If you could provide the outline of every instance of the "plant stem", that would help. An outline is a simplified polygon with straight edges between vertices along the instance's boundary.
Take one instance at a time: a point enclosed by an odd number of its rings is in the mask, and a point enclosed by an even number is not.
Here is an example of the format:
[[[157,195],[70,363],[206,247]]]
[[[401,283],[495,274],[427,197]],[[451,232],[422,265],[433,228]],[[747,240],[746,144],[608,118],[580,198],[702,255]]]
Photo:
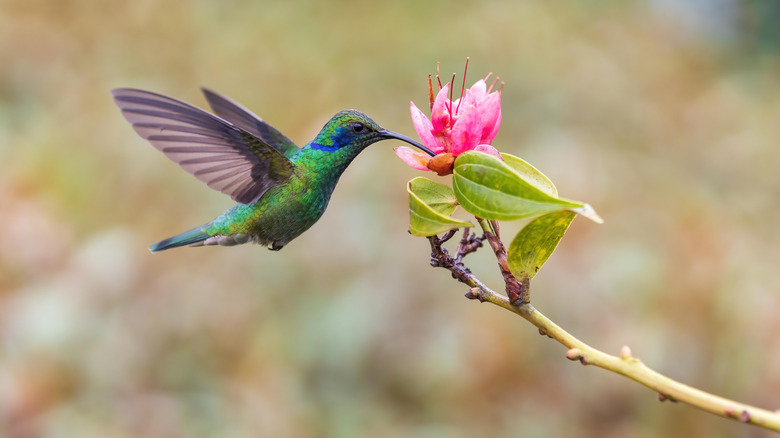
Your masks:
[[[567,332],[529,304],[515,306],[505,297],[489,289],[478,287],[480,294],[474,297],[483,302],[489,302],[516,313],[534,325],[543,333],[569,348],[567,358],[580,361],[583,365],[593,365],[625,376],[658,392],[660,400],[680,401],[722,417],[729,418],[780,432],[780,414],[711,394],[673,380],[653,370],[632,356],[628,348],[624,347],[619,357],[605,353],[586,344]]]
[[[513,301],[489,288],[471,273],[469,269],[449,255],[446,249],[441,246],[445,241],[434,236],[429,238],[431,245],[431,264],[435,267],[443,267],[451,271],[454,278],[472,287],[466,294],[467,298],[491,303],[517,314],[536,326],[540,333],[548,336],[569,348],[565,356],[571,360],[578,360],[584,365],[593,365],[625,376],[658,392],[660,401],[666,400],[683,402],[716,415],[780,432],[780,411],[774,412],[734,401],[702,391],[669,378],[651,369],[638,359],[633,357],[629,348],[624,346],[619,357],[607,354],[586,344],[563,329],[533,307],[530,303],[519,300]],[[492,239],[497,238],[491,233],[492,227],[485,221],[480,221],[486,236],[501,264],[501,256],[506,259],[502,243],[499,247]],[[522,290],[524,296],[528,296],[529,283],[524,280]],[[517,281],[510,273],[512,280]],[[509,281],[506,289],[510,288]]]
[[[497,222],[493,221],[488,221],[481,218],[476,218],[483,230],[485,236],[494,252],[505,283],[507,296],[512,304],[519,305],[530,303],[529,289],[524,287],[511,272],[508,265],[507,254],[504,245],[498,235]]]

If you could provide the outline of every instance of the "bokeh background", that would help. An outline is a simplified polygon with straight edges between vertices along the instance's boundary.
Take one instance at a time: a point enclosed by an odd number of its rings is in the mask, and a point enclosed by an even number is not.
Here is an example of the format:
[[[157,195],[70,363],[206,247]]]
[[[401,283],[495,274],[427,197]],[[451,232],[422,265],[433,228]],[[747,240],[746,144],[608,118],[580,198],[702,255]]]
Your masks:
[[[587,343],[616,354],[625,343],[646,363],[673,378],[718,394],[771,409],[780,408],[780,171],[780,3],[771,0],[442,2],[92,1],[6,0],[0,3],[0,437],[549,437],[764,437],[769,433],[679,405],[658,402],[655,393],[624,378],[566,361],[561,347],[509,312],[463,299],[464,287],[428,265],[428,241],[408,235],[406,181],[420,174],[399,162],[387,141],[365,151],[345,173],[322,220],[278,254],[256,246],[184,249],[151,255],[147,245],[210,220],[233,204],[178,168],[133,132],[110,100],[110,88],[130,86],[156,91],[205,106],[198,87],[209,86],[243,103],[303,145],[333,113],[344,108],[362,109],[388,128],[413,136],[408,101],[425,107],[428,75],[441,60],[443,73],[459,72],[470,55],[469,85],[492,70],[504,80],[502,129],[494,144],[502,150],[524,157],[549,175],[564,196],[590,202],[607,221],[601,227],[579,218],[535,281],[532,299],[538,308]],[[490,250],[467,257],[468,264],[490,285],[502,287]],[[522,224],[504,225],[507,242]]]

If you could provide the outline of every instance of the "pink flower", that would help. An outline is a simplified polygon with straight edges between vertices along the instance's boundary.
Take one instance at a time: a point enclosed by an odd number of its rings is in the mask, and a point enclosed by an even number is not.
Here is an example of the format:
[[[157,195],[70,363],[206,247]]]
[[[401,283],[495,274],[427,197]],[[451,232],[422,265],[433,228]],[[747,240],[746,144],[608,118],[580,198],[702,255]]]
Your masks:
[[[441,175],[451,173],[452,162],[457,155],[470,150],[480,151],[501,158],[500,154],[491,144],[497,133],[501,122],[500,91],[492,91],[493,85],[488,89],[485,79],[480,79],[471,88],[463,90],[459,99],[452,101],[451,82],[441,86],[436,96],[431,102],[431,116],[429,120],[412,101],[410,108],[413,124],[423,144],[436,153],[436,157],[430,157],[426,154],[405,146],[395,148],[396,154],[407,164],[419,170],[434,170]],[[429,75],[429,96],[433,96],[432,82]],[[450,157],[439,157],[448,153]]]

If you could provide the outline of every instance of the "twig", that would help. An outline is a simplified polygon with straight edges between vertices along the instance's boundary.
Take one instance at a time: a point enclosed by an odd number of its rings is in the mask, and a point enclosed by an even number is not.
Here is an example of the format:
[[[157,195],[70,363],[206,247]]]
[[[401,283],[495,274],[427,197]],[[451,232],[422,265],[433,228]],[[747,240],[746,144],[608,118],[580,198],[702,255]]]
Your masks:
[[[475,233],[470,233],[470,228],[465,228],[463,234],[456,252],[455,263],[461,263],[463,258],[483,246],[483,240],[485,239],[485,235],[477,237]]]
[[[632,355],[627,345],[622,348],[620,357],[610,355],[588,345],[567,332],[534,308],[529,302],[518,303],[492,290],[474,276],[466,266],[449,255],[446,249],[441,246],[443,240],[434,236],[429,239],[431,243],[431,265],[437,267],[443,267],[451,271],[454,278],[472,288],[464,296],[483,302],[489,302],[519,315],[537,327],[540,333],[554,339],[568,348],[566,357],[571,360],[577,360],[584,365],[593,365],[625,376],[659,393],[659,401],[669,400],[682,402],[722,417],[780,432],[780,412],[774,412],[734,401],[699,390],[671,379],[653,370]],[[499,247],[492,239],[498,240],[495,234],[487,231],[490,224],[480,221],[488,240],[493,248],[501,266],[500,257],[507,258],[502,243]],[[523,281],[523,291],[526,295],[529,290],[529,282]]]
[[[484,232],[485,236],[494,252],[506,286],[506,292],[510,302],[517,306],[530,303],[530,294],[511,272],[508,266],[506,250],[498,235],[498,224],[494,221],[488,221],[484,219],[478,218],[477,219]]]
[[[479,280],[478,280],[464,264],[455,260],[442,245],[446,240],[440,239],[436,236],[428,237],[432,249],[430,264],[434,267],[441,267],[450,270],[453,278],[473,288],[488,288]]]

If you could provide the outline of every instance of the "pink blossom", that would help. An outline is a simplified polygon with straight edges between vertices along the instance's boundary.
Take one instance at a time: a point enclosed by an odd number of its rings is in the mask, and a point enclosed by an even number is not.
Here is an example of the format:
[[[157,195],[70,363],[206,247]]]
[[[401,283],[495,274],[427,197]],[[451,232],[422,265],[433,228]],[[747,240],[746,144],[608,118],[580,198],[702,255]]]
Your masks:
[[[500,154],[491,144],[497,133],[501,122],[500,91],[492,91],[493,85],[488,89],[485,79],[480,79],[470,88],[463,90],[459,99],[452,101],[451,82],[443,86],[439,85],[440,89],[431,103],[431,115],[430,119],[411,101],[410,110],[413,124],[423,144],[438,155],[449,154],[453,157],[470,150],[480,151],[501,158]],[[408,147],[403,146],[395,148],[396,154],[407,164],[419,170],[435,170],[440,174],[451,173],[451,162],[455,160],[434,160],[434,163],[449,162],[450,169],[441,169],[437,163],[435,169],[427,167],[433,158],[428,155]],[[432,84],[429,76],[429,95],[433,96]]]

